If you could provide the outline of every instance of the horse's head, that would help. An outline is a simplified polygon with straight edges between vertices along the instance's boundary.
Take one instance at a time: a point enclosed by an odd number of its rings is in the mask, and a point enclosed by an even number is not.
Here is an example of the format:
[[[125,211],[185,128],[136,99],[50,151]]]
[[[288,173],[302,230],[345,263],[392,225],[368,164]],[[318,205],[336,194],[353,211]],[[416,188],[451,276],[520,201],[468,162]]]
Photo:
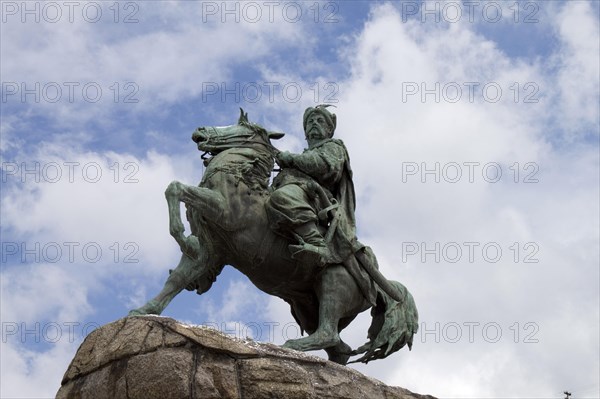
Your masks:
[[[284,136],[284,133],[272,132],[268,131],[259,125],[248,121],[248,115],[240,108],[241,113],[237,124],[224,127],[200,127],[193,132],[192,139],[197,145],[199,150],[212,155],[215,155],[227,149],[242,147],[253,147],[265,149],[274,154],[275,150],[270,141],[272,139],[278,139]]]

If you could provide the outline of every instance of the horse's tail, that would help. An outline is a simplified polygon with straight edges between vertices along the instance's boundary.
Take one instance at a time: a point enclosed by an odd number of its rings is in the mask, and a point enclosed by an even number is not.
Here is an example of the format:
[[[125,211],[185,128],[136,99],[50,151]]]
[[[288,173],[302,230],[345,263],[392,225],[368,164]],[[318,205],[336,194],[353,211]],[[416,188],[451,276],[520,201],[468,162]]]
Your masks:
[[[412,296],[406,288],[401,283],[391,280],[388,283],[392,284],[402,297],[402,301],[396,301],[382,290],[378,290],[377,303],[372,309],[371,313],[373,320],[368,332],[368,342],[357,349],[351,352],[352,356],[364,353],[362,357],[349,363],[361,362],[366,363],[373,360],[382,359],[397,351],[406,345],[411,349],[413,341],[413,335],[418,331],[418,312]]]

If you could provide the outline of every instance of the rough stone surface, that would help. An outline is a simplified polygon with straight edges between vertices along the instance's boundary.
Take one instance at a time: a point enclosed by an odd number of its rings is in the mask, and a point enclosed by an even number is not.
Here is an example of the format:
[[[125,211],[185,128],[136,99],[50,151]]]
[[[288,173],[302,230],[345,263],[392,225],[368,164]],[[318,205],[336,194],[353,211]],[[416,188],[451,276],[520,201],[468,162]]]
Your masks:
[[[176,398],[212,399],[223,398],[247,399],[262,398],[309,399],[333,398],[355,399],[435,399],[430,396],[416,394],[402,388],[387,386],[350,368],[333,363],[318,357],[272,345],[232,338],[211,328],[186,326],[172,319],[158,316],[139,316],[121,319],[95,330],[83,342],[65,374],[57,398],[65,399],[78,398],[125,398],[129,399]]]

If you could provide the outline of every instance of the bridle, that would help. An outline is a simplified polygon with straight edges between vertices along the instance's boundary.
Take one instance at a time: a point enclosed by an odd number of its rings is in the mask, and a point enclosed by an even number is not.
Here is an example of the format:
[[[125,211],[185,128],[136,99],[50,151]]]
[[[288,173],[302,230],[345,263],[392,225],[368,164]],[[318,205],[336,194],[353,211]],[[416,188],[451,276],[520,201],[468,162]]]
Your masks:
[[[222,135],[214,126],[201,128],[211,133],[203,145],[213,147],[226,147],[217,152],[210,150],[205,150],[202,154],[200,159],[207,160],[224,150],[232,148],[250,148],[257,144],[264,147],[273,159],[280,151],[271,144],[265,129],[259,127],[248,123],[241,123],[240,126],[243,126],[251,130],[252,134],[236,137],[230,137]],[[262,135],[265,140],[254,141],[257,135]]]

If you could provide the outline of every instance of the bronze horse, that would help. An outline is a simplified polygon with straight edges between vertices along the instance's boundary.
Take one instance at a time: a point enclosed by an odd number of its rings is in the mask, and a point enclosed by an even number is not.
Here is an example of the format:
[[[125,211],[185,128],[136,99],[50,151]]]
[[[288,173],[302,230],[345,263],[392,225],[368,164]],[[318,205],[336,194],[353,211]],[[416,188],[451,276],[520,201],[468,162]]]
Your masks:
[[[273,133],[249,121],[242,109],[238,124],[225,127],[200,127],[191,136],[205,159],[206,170],[199,186],[186,185],[176,181],[170,183],[165,193],[168,204],[171,234],[180,246],[182,257],[176,268],[172,270],[161,292],[141,308],[131,311],[129,315],[160,314],[175,296],[185,288],[201,294],[208,291],[225,265],[231,265],[247,276],[255,286],[268,294],[278,296],[290,304],[293,317],[309,336],[286,341],[284,347],[304,351],[325,349],[330,360],[345,365],[351,356],[364,354],[358,361],[365,362],[385,357],[406,345],[411,349],[413,337],[418,327],[418,315],[412,296],[401,283],[386,280],[377,270],[375,257],[367,246],[366,250],[376,266],[367,270],[370,285],[376,290],[376,300],[367,300],[358,280],[342,263],[322,268],[315,264],[306,264],[292,258],[287,246],[291,243],[270,229],[264,205],[269,195],[269,178],[274,166],[274,157],[278,150],[272,146],[270,139],[280,139],[284,133]],[[354,351],[340,339],[339,333],[360,313],[370,308],[373,319],[368,335],[369,342]],[[180,214],[180,202],[185,202],[191,234],[186,237]]]

